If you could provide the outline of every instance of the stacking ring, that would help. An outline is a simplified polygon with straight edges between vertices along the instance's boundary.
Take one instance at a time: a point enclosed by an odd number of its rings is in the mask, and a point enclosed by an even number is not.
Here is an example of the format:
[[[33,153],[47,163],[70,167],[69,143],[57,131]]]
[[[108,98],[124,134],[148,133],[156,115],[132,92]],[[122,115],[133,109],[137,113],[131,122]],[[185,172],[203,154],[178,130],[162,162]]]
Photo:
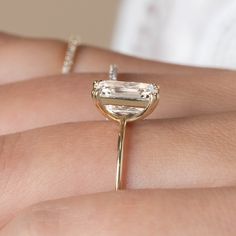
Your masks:
[[[124,188],[122,175],[123,169],[123,160],[125,135],[126,127],[127,123],[138,120],[143,119],[147,116],[153,112],[159,101],[159,86],[155,84],[151,83],[130,82],[122,81],[117,81],[117,66],[111,64],[109,74],[109,79],[107,80],[94,81],[93,86],[92,93],[92,97],[95,104],[102,114],[109,119],[118,122],[120,127],[118,137],[117,164],[116,172],[115,189],[116,191]]]
[[[62,69],[62,74],[67,74],[71,72],[73,64],[74,64],[74,60],[77,49],[80,44],[80,38],[78,37],[71,37],[69,40],[65,57]]]

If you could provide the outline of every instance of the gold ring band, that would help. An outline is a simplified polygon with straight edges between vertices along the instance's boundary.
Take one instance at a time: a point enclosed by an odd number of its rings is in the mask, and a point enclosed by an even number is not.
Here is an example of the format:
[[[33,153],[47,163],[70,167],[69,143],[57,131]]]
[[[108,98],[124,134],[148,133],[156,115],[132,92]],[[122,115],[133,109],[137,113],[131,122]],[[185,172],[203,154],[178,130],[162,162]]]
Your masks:
[[[148,83],[133,82],[117,81],[117,68],[115,65],[111,65],[109,75],[109,80],[94,81],[93,86],[92,93],[91,93],[95,104],[104,116],[119,123],[120,128],[118,136],[117,164],[116,173],[115,189],[116,191],[124,188],[123,179],[123,169],[124,149],[125,135],[126,127],[127,123],[138,120],[143,119],[150,114],[154,110],[157,105],[159,101],[159,88],[156,84]]]
[[[118,136],[118,145],[117,162],[116,176],[115,189],[116,191],[123,188],[123,162],[124,156],[123,154],[124,150],[125,134],[126,128],[126,124],[127,124],[125,120],[121,120],[120,123],[120,128]]]

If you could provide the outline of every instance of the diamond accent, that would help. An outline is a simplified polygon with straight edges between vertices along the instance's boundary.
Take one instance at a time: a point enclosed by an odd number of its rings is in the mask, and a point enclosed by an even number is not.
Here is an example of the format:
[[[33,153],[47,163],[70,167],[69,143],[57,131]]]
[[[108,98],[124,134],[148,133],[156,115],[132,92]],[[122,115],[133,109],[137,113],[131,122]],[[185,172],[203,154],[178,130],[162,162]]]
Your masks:
[[[76,52],[78,45],[79,47],[80,41],[79,37],[71,37],[68,43],[68,45],[62,69],[62,74],[67,74],[71,71],[74,61],[74,59]]]

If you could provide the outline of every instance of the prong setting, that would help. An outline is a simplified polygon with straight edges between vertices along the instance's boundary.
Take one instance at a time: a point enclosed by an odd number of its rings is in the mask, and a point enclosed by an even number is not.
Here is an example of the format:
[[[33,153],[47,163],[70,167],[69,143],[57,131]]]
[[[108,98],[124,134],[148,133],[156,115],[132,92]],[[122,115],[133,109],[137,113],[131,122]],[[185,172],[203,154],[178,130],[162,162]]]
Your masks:
[[[132,121],[140,119],[146,117],[149,113],[153,111],[157,104],[159,99],[159,90],[157,85],[144,83],[106,80],[101,81],[95,81],[92,93],[92,95],[97,106],[104,115],[109,118],[118,121],[124,119],[128,121]]]

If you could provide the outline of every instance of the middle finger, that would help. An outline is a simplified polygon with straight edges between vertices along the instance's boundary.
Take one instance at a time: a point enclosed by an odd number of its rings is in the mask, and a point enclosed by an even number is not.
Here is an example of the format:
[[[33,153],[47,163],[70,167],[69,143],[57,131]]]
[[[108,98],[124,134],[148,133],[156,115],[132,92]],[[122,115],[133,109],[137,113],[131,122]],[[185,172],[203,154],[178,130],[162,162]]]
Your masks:
[[[76,124],[68,124],[38,129],[16,134],[0,137],[0,222],[5,220],[18,209],[39,201],[87,193],[113,190],[114,186],[116,163],[117,126],[112,122],[84,122]],[[236,161],[235,157],[236,149],[236,113],[226,113],[221,115],[169,120],[150,120],[129,125],[127,131],[127,141],[125,150],[126,160],[125,181],[128,188],[182,188],[207,187],[236,186]]]

